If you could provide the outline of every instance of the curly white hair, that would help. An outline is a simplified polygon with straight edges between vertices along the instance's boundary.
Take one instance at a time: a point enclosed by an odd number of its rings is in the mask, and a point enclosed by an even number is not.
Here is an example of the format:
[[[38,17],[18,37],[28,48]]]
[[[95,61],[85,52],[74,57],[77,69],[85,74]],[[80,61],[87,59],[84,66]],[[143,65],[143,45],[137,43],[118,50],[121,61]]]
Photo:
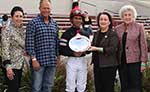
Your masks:
[[[133,14],[135,20],[137,17],[137,12],[134,6],[130,5],[123,5],[125,6],[121,7],[120,11],[119,9],[119,14],[120,18],[123,18],[123,13],[127,11],[131,11]]]

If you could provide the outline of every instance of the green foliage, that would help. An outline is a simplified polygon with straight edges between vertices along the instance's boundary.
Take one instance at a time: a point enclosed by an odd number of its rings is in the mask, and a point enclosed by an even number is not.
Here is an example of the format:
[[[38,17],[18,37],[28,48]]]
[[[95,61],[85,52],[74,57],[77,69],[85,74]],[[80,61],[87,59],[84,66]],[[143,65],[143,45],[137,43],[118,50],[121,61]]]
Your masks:
[[[121,86],[120,88],[120,84],[118,80],[116,80],[114,89],[115,91],[116,92],[120,92]]]
[[[63,64],[61,64],[57,66],[55,78],[55,82],[53,92],[61,92],[59,91],[64,92],[65,92],[65,85],[66,81],[65,83],[66,74],[65,65]]]
[[[26,71],[23,76],[22,79],[21,83],[20,92],[31,92],[31,76],[30,71]],[[0,67],[0,92],[5,92],[3,91],[7,89],[7,85],[6,78],[4,75],[5,70],[2,70]]]
[[[1,67],[0,69],[0,92],[2,92],[7,88],[6,81],[6,77],[4,75],[4,69],[3,71]]]
[[[31,78],[31,72],[29,70],[25,72],[24,71],[21,83],[20,92],[31,92],[31,87],[32,85],[31,80],[32,76]]]
[[[66,74],[65,65],[63,64],[61,64],[58,66],[57,67],[55,78],[55,82],[53,90],[53,92],[65,92],[65,87],[66,81],[65,83]],[[31,92],[31,85],[32,87],[31,80],[31,73],[28,68],[28,71],[24,72],[23,75],[21,83],[20,92]],[[92,74],[93,76],[92,72],[89,72],[88,75],[87,91],[85,92],[93,92],[94,88],[93,79]],[[1,70],[0,68],[0,92],[4,92],[1,90],[7,89],[7,87],[5,79],[4,74]]]
[[[0,43],[0,56],[2,56],[2,51],[1,46],[1,42]],[[1,38],[0,40],[1,41]]]
[[[57,67],[55,79],[55,83],[54,87],[53,92],[65,92],[65,91],[66,85],[65,87],[66,84],[66,80],[65,82],[66,78],[66,74],[65,65],[63,64],[61,64],[58,66]],[[87,87],[86,92],[93,92],[94,88],[93,76],[92,72],[89,72],[88,74],[87,83]]]
[[[53,90],[53,92],[65,92],[65,82],[66,74],[65,65],[63,64],[59,64],[61,65],[57,66],[56,74],[55,79],[55,84]],[[21,83],[20,92],[31,92],[31,74],[28,68],[28,71],[24,72],[23,75]],[[150,88],[150,69],[147,65],[147,68],[145,72],[143,72],[143,85],[142,83],[143,92],[149,92]],[[88,72],[87,87],[86,92],[94,92],[94,86],[93,75],[92,71],[90,71]],[[4,76],[4,72],[3,74],[2,69],[0,69],[0,92],[3,92],[4,89],[7,89],[6,81],[4,80],[6,80]],[[115,84],[115,92],[120,92],[120,85],[117,81]]]
[[[88,71],[87,82],[87,87],[86,92],[93,92],[95,90],[94,85],[94,76],[92,70],[90,70]]]
[[[61,37],[63,33],[61,29],[60,29],[58,34],[60,39],[60,37]]]
[[[143,85],[142,83],[143,92],[149,92],[150,90],[150,69],[147,65],[147,68],[145,72],[143,72]]]

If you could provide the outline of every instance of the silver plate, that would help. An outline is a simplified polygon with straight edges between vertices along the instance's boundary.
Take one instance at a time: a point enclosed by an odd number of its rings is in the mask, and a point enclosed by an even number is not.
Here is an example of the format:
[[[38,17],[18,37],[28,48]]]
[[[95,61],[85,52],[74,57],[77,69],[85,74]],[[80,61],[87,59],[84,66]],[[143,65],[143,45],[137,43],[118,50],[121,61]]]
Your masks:
[[[73,51],[78,52],[83,52],[87,50],[88,50],[89,46],[90,48],[91,43],[89,38],[85,36],[78,34],[72,38],[69,42],[69,46]]]

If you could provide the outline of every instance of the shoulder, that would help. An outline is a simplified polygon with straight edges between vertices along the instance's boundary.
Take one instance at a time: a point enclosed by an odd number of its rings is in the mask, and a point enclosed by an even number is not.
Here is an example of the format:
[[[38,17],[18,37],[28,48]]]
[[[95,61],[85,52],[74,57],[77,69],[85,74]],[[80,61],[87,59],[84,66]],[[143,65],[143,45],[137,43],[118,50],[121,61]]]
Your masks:
[[[28,22],[28,24],[35,24],[35,23],[40,21],[40,18],[38,14],[37,16]]]
[[[69,37],[72,31],[72,28],[68,28],[64,33],[63,31],[62,37],[65,37],[63,36],[68,37]]]
[[[11,31],[13,31],[15,29],[13,28],[9,25],[7,28],[3,28],[1,31],[1,34],[2,38],[6,39],[10,37]],[[3,40],[2,39],[2,41],[3,41]]]
[[[124,23],[122,23],[118,25],[114,28],[116,30],[122,28],[124,25]]]
[[[64,33],[71,33],[73,31],[72,27],[71,27],[67,29]]]
[[[132,24],[135,25],[136,28],[143,28],[144,26],[144,24],[143,23],[139,23],[136,22]]]
[[[143,23],[133,22],[133,25],[139,26],[143,26],[144,24]]]
[[[30,28],[30,29],[34,29],[39,25],[41,25],[41,21],[42,23],[40,16],[38,14],[36,17],[29,21],[27,25],[27,29]]]
[[[58,24],[57,23],[53,18],[54,17],[50,17],[50,20],[51,24],[58,28]]]
[[[100,30],[98,30],[92,34],[95,36],[98,35]]]
[[[28,22],[27,26],[34,25],[35,25],[36,21],[37,23],[37,18],[34,18]]]
[[[57,24],[57,23],[52,16],[51,18],[50,16],[50,19],[52,22]]]
[[[134,32],[144,32],[144,24],[143,23],[133,22],[131,26],[130,26]]]
[[[3,31],[8,32],[14,31],[16,29],[13,25],[11,20],[10,23],[7,27],[4,27]],[[20,29],[20,28],[19,27],[19,29]]]
[[[117,32],[112,29],[110,29],[108,35],[108,36],[113,37],[118,37]]]
[[[117,33],[116,32],[114,29],[109,29],[109,33],[113,35]]]

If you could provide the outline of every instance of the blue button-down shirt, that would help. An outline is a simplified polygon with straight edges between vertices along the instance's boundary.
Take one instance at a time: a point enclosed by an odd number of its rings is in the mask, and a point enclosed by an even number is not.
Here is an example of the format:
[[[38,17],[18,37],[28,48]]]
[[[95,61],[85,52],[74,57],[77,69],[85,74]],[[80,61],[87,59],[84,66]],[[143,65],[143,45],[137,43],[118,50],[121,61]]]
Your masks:
[[[58,35],[58,27],[57,23],[52,19],[54,18],[49,17],[49,23],[45,23],[42,15],[38,15],[38,16],[29,22],[27,26],[26,37],[26,43],[25,45],[27,53],[32,57],[36,57],[41,66],[55,66],[56,64],[56,57],[58,54],[58,44],[59,40]]]

